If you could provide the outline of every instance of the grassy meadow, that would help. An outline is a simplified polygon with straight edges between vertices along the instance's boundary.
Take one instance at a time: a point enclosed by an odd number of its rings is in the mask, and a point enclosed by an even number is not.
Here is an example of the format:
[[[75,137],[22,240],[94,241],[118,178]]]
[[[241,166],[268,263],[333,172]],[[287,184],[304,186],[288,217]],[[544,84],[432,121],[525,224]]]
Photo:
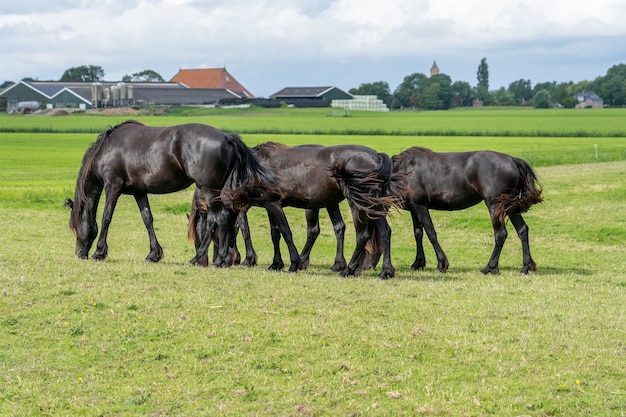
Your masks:
[[[327,117],[327,110],[187,110],[178,114],[133,116],[151,125],[199,122],[238,132],[249,146],[270,140],[288,143],[361,143],[392,155],[417,144],[439,151],[493,149],[524,158],[535,167],[543,186],[545,202],[524,215],[530,229],[531,251],[539,269],[532,275],[520,276],[521,246],[512,226],[500,260],[501,275],[481,276],[493,246],[492,230],[484,204],[459,212],[432,212],[439,239],[452,265],[447,273],[438,275],[433,250],[425,240],[428,265],[425,271],[411,271],[415,248],[410,217],[406,212],[392,212],[392,257],[397,277],[382,282],[372,270],[357,278],[342,279],[330,271],[336,242],[328,216],[321,214],[322,232],[312,252],[310,269],[294,274],[267,271],[272,255],[267,214],[255,207],[250,212],[251,233],[260,261],[256,268],[203,269],[188,265],[195,251],[186,238],[186,217],[193,190],[151,197],[156,231],[166,256],[159,264],[144,263],[149,241],[133,198],[124,195],[119,201],[109,233],[109,257],[103,263],[76,260],[63,199],[72,195],[83,153],[101,130],[127,119],[121,116],[78,115],[61,117],[0,115],[0,416],[242,416],[401,416],[626,416],[626,123],[626,110],[473,110],[438,112],[351,113],[350,117]],[[286,209],[298,249],[305,241],[305,222],[302,210]],[[349,213],[344,203],[347,257],[355,245]]]

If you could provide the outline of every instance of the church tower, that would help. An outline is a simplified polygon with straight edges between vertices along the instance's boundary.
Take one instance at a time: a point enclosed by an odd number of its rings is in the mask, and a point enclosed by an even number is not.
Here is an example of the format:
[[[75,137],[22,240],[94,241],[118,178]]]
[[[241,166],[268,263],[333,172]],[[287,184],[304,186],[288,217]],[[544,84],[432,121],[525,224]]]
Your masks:
[[[432,66],[430,70],[430,75],[431,77],[439,74],[440,72],[438,67],[436,63],[436,61],[434,61]]]

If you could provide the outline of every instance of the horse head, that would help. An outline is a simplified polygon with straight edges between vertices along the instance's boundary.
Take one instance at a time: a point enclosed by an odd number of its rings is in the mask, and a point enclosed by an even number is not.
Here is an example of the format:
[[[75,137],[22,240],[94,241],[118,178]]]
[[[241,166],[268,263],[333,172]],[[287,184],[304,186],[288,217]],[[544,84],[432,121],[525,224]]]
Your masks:
[[[85,205],[77,201],[76,203],[67,197],[63,205],[70,210],[70,215],[69,226],[75,235],[76,237],[76,245],[75,254],[80,259],[87,259],[92,245],[98,234],[98,227],[96,222],[92,215],[85,211]]]

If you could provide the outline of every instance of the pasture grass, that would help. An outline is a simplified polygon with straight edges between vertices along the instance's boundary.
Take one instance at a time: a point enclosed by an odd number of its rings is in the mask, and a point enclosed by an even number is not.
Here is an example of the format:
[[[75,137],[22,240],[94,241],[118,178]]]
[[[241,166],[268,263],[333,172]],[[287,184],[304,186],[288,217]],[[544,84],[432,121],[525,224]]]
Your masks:
[[[249,213],[254,243],[260,258],[258,267],[221,269],[191,267],[194,246],[186,240],[186,213],[193,191],[151,197],[157,234],[167,256],[157,265],[143,262],[148,252],[147,236],[133,198],[121,197],[110,230],[108,259],[100,263],[74,259],[74,238],[68,228],[68,214],[61,206],[64,197],[71,195],[82,155],[94,134],[58,135],[14,133],[0,137],[0,415],[198,416],[205,415],[315,415],[618,416],[626,414],[626,318],[625,314],[626,278],[625,160],[566,166],[551,138],[544,139],[546,165],[537,169],[544,188],[545,203],[534,206],[525,217],[530,229],[531,248],[539,272],[520,278],[521,247],[512,227],[501,257],[501,275],[480,276],[492,250],[493,236],[484,205],[458,212],[432,212],[439,238],[452,264],[447,274],[436,274],[434,253],[426,241],[427,270],[410,271],[416,246],[407,212],[392,212],[392,258],[397,271],[396,278],[381,282],[376,271],[366,271],[361,278],[342,279],[330,271],[335,245],[332,225],[322,212],[322,232],[313,250],[311,269],[294,274],[267,271],[272,254],[266,213],[254,207]],[[527,139],[462,138],[432,137],[432,147],[440,151],[476,144],[516,154]],[[302,210],[286,210],[299,249],[305,240],[305,224]],[[371,146],[394,154],[393,146],[408,147],[401,138],[362,138]],[[347,223],[346,254],[350,255],[354,240],[347,206],[342,206]],[[325,141],[352,141],[353,136],[314,136]],[[263,136],[243,135],[249,145],[271,139]],[[311,139],[300,135],[284,135],[285,142]],[[573,154],[581,138],[566,141]],[[46,157],[58,145],[59,152]]]
[[[30,115],[14,115],[0,114],[0,133],[98,133],[127,119],[135,119],[150,125],[164,126],[195,121],[212,125],[225,130],[248,134],[278,135],[282,134],[400,136],[480,136],[515,137],[626,137],[626,128],[623,122],[626,109],[554,109],[508,108],[458,109],[447,111],[397,111],[385,113],[350,111],[350,117],[329,117],[330,108],[304,109],[291,108],[271,109],[254,108],[248,109],[215,109],[177,108],[168,113],[156,115],[149,112],[135,116],[105,115],[86,113],[57,117]]]

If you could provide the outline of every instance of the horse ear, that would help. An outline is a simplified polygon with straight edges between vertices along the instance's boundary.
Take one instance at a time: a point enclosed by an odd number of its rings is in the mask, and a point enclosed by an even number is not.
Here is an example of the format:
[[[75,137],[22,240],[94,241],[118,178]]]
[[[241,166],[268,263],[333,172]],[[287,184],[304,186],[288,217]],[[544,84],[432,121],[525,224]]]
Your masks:
[[[63,207],[68,208],[71,210],[73,209],[73,202],[70,198],[66,198],[64,202]]]

